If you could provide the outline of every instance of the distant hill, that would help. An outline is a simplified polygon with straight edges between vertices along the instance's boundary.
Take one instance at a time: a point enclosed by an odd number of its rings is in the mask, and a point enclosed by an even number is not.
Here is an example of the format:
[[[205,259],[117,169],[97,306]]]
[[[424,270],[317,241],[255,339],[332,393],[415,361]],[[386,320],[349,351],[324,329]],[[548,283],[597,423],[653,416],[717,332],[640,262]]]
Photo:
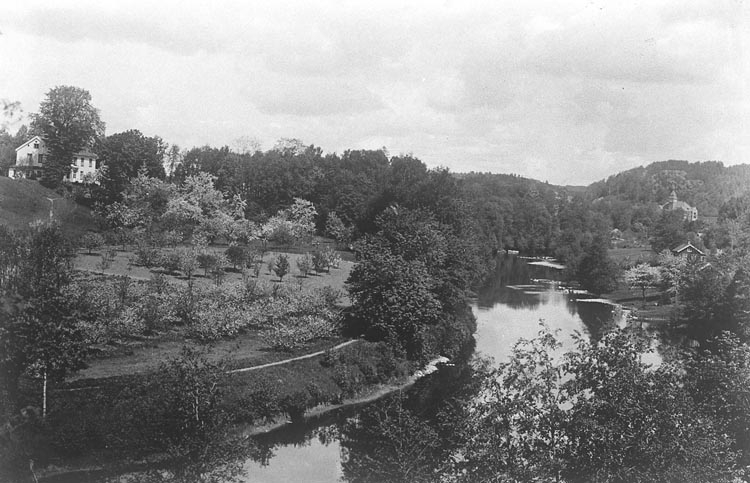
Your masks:
[[[37,181],[27,180],[16,180],[0,176],[0,224],[17,229],[24,227],[36,220],[48,220],[51,202],[46,198],[54,198],[54,217],[61,222],[63,229],[69,234],[74,236],[97,228],[94,218],[88,208],[81,206],[55,192],[40,185]]]
[[[634,168],[617,174],[589,186],[587,192],[592,199],[609,198],[645,205],[651,203],[664,203],[673,189],[676,193],[679,199],[697,207],[700,215],[710,217],[716,216],[721,205],[731,198],[738,196],[750,191],[750,165],[725,166],[720,162],[712,161],[691,163],[686,161],[671,160],[653,163],[645,167]]]

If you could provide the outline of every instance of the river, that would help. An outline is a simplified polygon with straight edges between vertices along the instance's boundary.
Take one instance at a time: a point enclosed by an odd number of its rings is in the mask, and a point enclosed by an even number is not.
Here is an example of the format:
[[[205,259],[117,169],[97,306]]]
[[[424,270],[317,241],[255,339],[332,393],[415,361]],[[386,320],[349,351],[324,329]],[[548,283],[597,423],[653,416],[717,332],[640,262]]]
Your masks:
[[[616,305],[593,301],[577,301],[559,286],[559,269],[531,264],[526,260],[513,256],[506,256],[499,260],[495,273],[479,291],[471,307],[477,319],[476,353],[491,357],[498,362],[507,360],[515,342],[521,338],[533,338],[540,331],[540,319],[553,331],[559,330],[558,337],[562,344],[561,353],[574,348],[573,332],[577,332],[596,340],[609,328],[624,324],[625,316]],[[298,426],[290,425],[259,438],[260,443],[268,446],[273,454],[263,464],[249,460],[244,465],[245,472],[244,482],[331,482],[340,481],[347,476],[344,466],[348,450],[342,448],[341,439],[342,429],[350,419],[360,417],[368,408],[367,404],[325,416]],[[440,386],[452,376],[448,367],[422,380],[414,390],[440,394]]]

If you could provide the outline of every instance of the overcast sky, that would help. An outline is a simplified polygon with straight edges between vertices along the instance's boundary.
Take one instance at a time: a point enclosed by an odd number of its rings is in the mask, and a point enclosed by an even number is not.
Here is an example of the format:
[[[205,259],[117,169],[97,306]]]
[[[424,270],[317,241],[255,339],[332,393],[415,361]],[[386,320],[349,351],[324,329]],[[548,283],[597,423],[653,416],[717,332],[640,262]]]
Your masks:
[[[57,85],[73,85],[89,90],[110,134],[133,128],[187,148],[198,145],[231,146],[242,136],[258,139],[267,150],[281,137],[297,138],[330,152],[348,149],[387,147],[390,154],[411,153],[431,166],[447,166],[453,171],[483,171],[515,173],[558,184],[585,184],[632,167],[664,159],[721,160],[727,165],[750,161],[750,7],[743,0],[661,1],[439,1],[353,2],[335,1],[183,2],[83,2],[0,1],[0,98],[19,101],[26,112],[35,112],[47,91]]]

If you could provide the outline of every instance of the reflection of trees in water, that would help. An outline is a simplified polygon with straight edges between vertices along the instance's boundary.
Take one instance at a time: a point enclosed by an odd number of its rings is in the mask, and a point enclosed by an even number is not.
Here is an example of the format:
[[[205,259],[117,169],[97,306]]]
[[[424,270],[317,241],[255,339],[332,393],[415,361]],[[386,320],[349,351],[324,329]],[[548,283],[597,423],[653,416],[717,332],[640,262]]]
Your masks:
[[[531,278],[528,264],[523,260],[511,255],[501,255],[496,258],[496,263],[495,270],[488,276],[483,284],[478,291],[479,306],[490,307],[502,298],[509,291],[505,288],[509,285],[526,284],[530,282]]]
[[[606,334],[617,328],[617,314],[615,313],[618,309],[614,306],[606,304],[586,302],[577,304],[577,312],[593,342],[598,342]]]
[[[548,267],[529,265],[526,260],[510,255],[499,255],[496,259],[495,270],[486,279],[478,291],[478,306],[483,307],[491,307],[499,303],[503,304],[515,309],[534,309],[540,306],[543,302],[539,294],[526,293],[521,289],[508,288],[508,286],[528,285],[533,284],[533,280],[560,280],[560,271]]]
[[[341,440],[343,458],[342,465],[345,480],[351,482],[410,482],[435,481],[436,475],[450,463],[451,457],[463,443],[461,425],[456,422],[465,420],[464,405],[460,403],[476,396],[481,386],[479,375],[483,373],[483,366],[475,367],[466,363],[460,363],[452,367],[444,367],[433,375],[420,381],[414,388],[405,393],[399,393],[370,406],[356,418],[351,419],[342,427]]]

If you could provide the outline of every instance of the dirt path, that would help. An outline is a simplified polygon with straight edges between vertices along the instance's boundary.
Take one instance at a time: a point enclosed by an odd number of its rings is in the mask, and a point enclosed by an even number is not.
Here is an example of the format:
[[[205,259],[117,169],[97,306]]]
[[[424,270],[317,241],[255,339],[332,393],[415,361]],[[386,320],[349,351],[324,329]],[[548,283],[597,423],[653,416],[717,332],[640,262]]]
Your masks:
[[[359,339],[354,339],[337,345],[328,349],[319,351],[301,356],[265,364],[243,368],[227,371],[227,374],[246,372],[262,369],[269,367],[290,363],[296,361],[312,358],[323,354],[328,351],[337,350],[354,343]]]

